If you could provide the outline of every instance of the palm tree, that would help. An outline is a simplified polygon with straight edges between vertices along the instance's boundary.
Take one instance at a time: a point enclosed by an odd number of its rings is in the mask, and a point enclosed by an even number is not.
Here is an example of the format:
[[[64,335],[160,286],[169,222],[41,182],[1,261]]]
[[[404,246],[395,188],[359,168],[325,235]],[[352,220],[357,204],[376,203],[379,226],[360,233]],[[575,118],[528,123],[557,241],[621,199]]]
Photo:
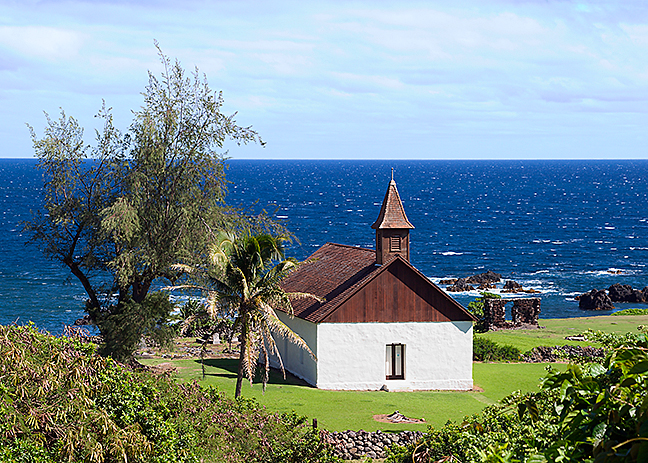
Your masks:
[[[191,284],[173,287],[176,289],[199,289],[206,294],[208,311],[214,315],[225,310],[234,318],[234,328],[240,330],[240,352],[235,397],[240,397],[244,376],[252,383],[257,363],[262,359],[264,367],[262,380],[264,391],[268,380],[271,355],[276,355],[285,378],[283,363],[274,339],[274,335],[279,335],[307,351],[315,359],[314,355],[306,343],[277,317],[274,308],[281,308],[293,316],[291,299],[309,297],[318,298],[308,293],[286,293],[281,286],[281,281],[299,265],[296,260],[284,257],[283,241],[285,237],[266,234],[236,236],[228,233],[220,233],[210,248],[206,264],[199,266],[176,266],[187,274]]]

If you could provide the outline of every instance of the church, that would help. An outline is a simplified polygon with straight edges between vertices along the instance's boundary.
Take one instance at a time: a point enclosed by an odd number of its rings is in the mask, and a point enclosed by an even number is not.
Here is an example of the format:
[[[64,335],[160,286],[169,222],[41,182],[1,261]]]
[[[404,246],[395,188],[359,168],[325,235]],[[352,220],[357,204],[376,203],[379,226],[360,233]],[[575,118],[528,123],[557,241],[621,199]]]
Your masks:
[[[393,177],[390,182],[377,219],[371,228],[375,230],[376,250],[331,243],[325,244],[309,257],[306,262],[284,280],[283,289],[288,292],[305,292],[320,296],[321,302],[310,298],[293,301],[294,316],[277,310],[278,317],[305,341],[316,356],[317,361],[302,349],[281,339],[276,341],[286,370],[317,388],[336,390],[472,390],[472,345],[474,316],[434,284],[410,263],[410,230],[414,228],[407,217]]]

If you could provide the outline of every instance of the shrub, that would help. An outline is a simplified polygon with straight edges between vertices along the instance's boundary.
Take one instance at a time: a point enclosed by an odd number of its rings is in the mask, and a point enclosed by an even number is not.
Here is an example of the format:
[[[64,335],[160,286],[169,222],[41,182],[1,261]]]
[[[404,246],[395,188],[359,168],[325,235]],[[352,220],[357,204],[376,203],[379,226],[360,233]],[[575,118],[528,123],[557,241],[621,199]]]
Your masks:
[[[62,461],[167,463],[230,462],[320,462],[333,461],[327,446],[319,439],[319,435],[305,424],[305,420],[292,414],[269,413],[251,400],[230,401],[213,388],[202,388],[195,383],[178,384],[169,378],[130,370],[112,360],[95,354],[95,346],[70,338],[57,338],[40,332],[32,325],[26,327],[0,326],[0,461],[13,461],[29,463],[46,463]]]
[[[487,338],[475,336],[473,340],[473,360],[478,361],[520,361],[522,355],[520,350],[514,346],[508,345],[501,345]]]
[[[635,315],[648,315],[648,308],[629,308],[631,309],[626,309],[616,312],[612,313],[613,316]]]
[[[553,462],[573,463],[580,462],[594,463],[639,462],[648,461],[648,341],[644,327],[640,334],[623,337],[623,344],[608,351],[603,364],[571,365],[563,372],[549,371],[540,391],[522,395],[516,392],[503,400],[501,404],[487,407],[481,414],[466,418],[462,424],[449,422],[439,430],[430,429],[420,441],[405,447],[391,449],[387,463],[428,463],[445,461],[520,462],[530,463]]]

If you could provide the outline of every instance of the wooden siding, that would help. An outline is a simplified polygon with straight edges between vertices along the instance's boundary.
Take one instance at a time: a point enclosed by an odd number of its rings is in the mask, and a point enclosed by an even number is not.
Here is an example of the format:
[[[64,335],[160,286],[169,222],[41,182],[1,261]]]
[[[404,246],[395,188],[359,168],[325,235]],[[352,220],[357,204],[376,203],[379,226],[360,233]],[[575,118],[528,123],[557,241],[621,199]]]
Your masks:
[[[458,304],[432,283],[403,262],[397,259],[388,265],[387,269],[379,274],[347,299],[334,311],[321,321],[327,323],[393,322],[424,322],[471,321],[472,319]]]

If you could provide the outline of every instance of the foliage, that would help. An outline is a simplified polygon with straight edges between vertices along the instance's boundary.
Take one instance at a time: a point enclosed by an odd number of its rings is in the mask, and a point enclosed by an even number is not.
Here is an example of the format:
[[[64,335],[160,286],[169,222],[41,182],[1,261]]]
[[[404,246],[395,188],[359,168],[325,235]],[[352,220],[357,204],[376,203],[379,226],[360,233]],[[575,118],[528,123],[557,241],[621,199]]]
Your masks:
[[[630,308],[628,309],[621,310],[613,313],[610,315],[615,316],[638,315],[648,315],[648,308]]]
[[[473,361],[521,361],[521,353],[518,348],[510,345],[501,345],[489,339],[481,337],[474,337],[473,342]]]
[[[488,455],[507,453],[522,461],[550,445],[557,436],[558,427],[552,404],[553,393],[544,391],[522,394],[516,393],[508,397],[500,404],[487,407],[480,414],[466,417],[462,423],[449,422],[439,430],[431,428],[420,441],[409,446],[398,448],[392,448],[387,459],[388,462],[413,463],[444,461],[474,462],[481,461],[499,461]],[[519,414],[519,406],[531,405],[532,413]],[[506,445],[506,453],[501,447]]]
[[[484,299],[501,299],[501,296],[493,293],[487,292],[482,292],[480,297],[476,299],[468,304],[467,308],[477,319],[474,325],[474,331],[478,333],[482,333],[487,331],[485,320],[484,303]]]
[[[146,299],[154,282],[159,279],[174,280],[178,275],[171,265],[203,253],[211,230],[238,228],[261,228],[274,226],[263,216],[252,217],[226,206],[224,199],[226,188],[222,148],[227,139],[238,143],[261,142],[255,130],[237,125],[234,116],[222,114],[223,96],[209,88],[205,78],[194,72],[189,78],[178,62],[173,63],[159,51],[164,70],[159,78],[150,73],[148,83],[143,93],[144,105],[136,111],[128,132],[124,134],[114,127],[111,111],[104,105],[98,115],[104,122],[93,146],[84,143],[83,130],[76,120],[63,112],[57,121],[46,115],[47,125],[41,139],[30,126],[35,155],[44,179],[44,206],[23,228],[49,257],[64,264],[81,283],[88,296],[87,310],[105,337],[121,345],[107,346],[107,351],[121,360],[131,355],[132,340],[148,329],[126,324],[137,311],[157,318],[159,314]]]
[[[215,328],[215,320],[211,317],[204,304],[199,301],[194,299],[189,299],[180,309],[180,313],[181,323],[179,329],[179,335],[188,337],[193,336],[202,338],[210,334]]]
[[[600,344],[605,350],[611,350],[622,347],[626,347],[640,345],[645,342],[646,327],[640,325],[637,327],[638,333],[633,333],[629,332],[621,334],[604,332],[599,330],[587,330],[583,334],[588,341],[591,342]]]
[[[284,292],[280,283],[298,265],[294,259],[284,259],[283,241],[286,237],[267,234],[246,234],[238,236],[221,232],[212,243],[208,261],[199,266],[178,265],[186,273],[191,283],[174,288],[204,291],[207,295],[208,309],[212,315],[225,311],[234,318],[233,331],[240,330],[241,343],[237,383],[235,397],[240,398],[243,376],[252,382],[257,364],[261,358],[264,366],[262,381],[264,390],[268,380],[271,356],[277,356],[283,372],[283,364],[273,336],[278,335],[304,349],[313,356],[306,343],[277,317],[274,308],[281,308],[292,314],[291,298],[316,297],[308,294]]]
[[[111,359],[94,354],[95,347],[72,338],[57,338],[41,333],[34,327],[1,326],[0,331],[0,460],[35,463],[46,463],[63,461],[168,463],[175,462],[324,462],[333,461],[326,446],[315,432],[305,425],[305,420],[292,414],[269,413],[250,400],[230,401],[213,388],[204,389],[193,383],[179,384],[168,378],[126,369]]]
[[[449,423],[439,431],[431,430],[419,444],[395,450],[388,462],[432,462],[452,455],[463,461],[506,461],[505,456],[524,462],[648,462],[648,346],[646,330],[642,329],[640,334],[625,336],[614,335],[617,339],[607,343],[615,346],[608,353],[603,365],[596,363],[583,366],[571,365],[563,372],[549,371],[540,392],[524,395],[514,394],[503,401],[501,405],[487,408],[481,415],[469,418],[461,425]]]
[[[168,347],[172,342],[176,332],[167,322],[174,307],[165,292],[148,293],[142,303],[137,303],[129,297],[109,310],[95,312],[95,322],[103,335],[103,344],[100,352],[105,355],[109,355],[118,360],[129,360],[131,355],[137,348],[144,337],[163,347]]]

